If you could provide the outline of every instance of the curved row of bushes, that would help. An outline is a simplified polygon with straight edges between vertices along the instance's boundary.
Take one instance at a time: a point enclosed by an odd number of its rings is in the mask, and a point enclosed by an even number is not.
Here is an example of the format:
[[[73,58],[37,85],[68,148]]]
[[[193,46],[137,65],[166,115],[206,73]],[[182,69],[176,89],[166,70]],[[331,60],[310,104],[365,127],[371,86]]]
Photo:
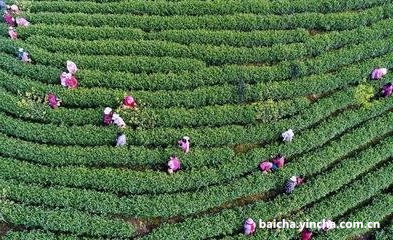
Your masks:
[[[216,146],[229,145],[222,141],[227,141],[231,144],[235,144],[248,143],[247,139],[253,140],[252,142],[260,141],[278,137],[280,133],[279,130],[275,132],[276,136],[269,135],[264,137],[260,135],[253,134],[249,136],[233,136],[232,141],[223,139],[214,140],[214,137],[220,134],[225,134],[232,129],[240,131],[247,131],[257,129],[266,128],[263,123],[258,123],[257,118],[259,114],[274,112],[275,109],[278,115],[285,115],[287,110],[290,116],[298,110],[294,107],[308,106],[308,104],[300,104],[308,101],[304,99],[300,99],[298,104],[289,105],[287,109],[283,108],[281,114],[279,108],[270,107],[266,109],[267,111],[254,112],[252,117],[255,118],[256,125],[248,125],[244,126],[236,125],[229,125],[214,128],[208,127],[196,128],[192,130],[188,128],[175,129],[171,128],[157,128],[149,130],[140,129],[136,130],[130,129],[120,130],[116,127],[101,127],[88,125],[82,126],[59,126],[52,124],[32,123],[8,116],[0,111],[0,121],[4,123],[0,127],[0,131],[8,135],[35,142],[59,145],[100,146],[109,145],[113,145],[116,139],[116,133],[121,132],[126,132],[129,139],[128,145],[144,145],[139,142],[145,139],[153,140],[159,135],[167,131],[172,133],[160,142],[150,143],[155,146],[165,145],[166,146],[176,145],[177,141],[183,137],[182,134],[187,135],[195,134],[200,137],[204,136],[204,142],[196,142],[195,146]],[[209,116],[214,117],[214,111],[211,111],[205,118],[209,119]],[[225,114],[221,117],[225,120]],[[279,120],[279,117],[271,120]],[[216,117],[220,117],[219,112]],[[179,137],[174,138],[175,134]]]
[[[79,235],[83,235],[103,237],[107,236],[114,237],[132,237],[136,235],[136,228],[126,222],[119,220],[114,220],[100,216],[96,216],[70,209],[62,209],[50,210],[40,207],[27,206],[6,201],[0,201],[0,210],[6,222],[15,226],[23,226],[33,228],[42,228],[47,230],[67,232]]]
[[[375,197],[373,202],[365,207],[354,212],[349,216],[342,221],[347,222],[361,222],[365,223],[372,222],[379,222],[391,216],[393,212],[393,196],[390,194],[380,194]],[[346,239],[355,237],[367,232],[371,230],[367,228],[351,228],[349,229],[343,229],[332,231],[327,234],[323,236],[319,236],[315,239],[319,240],[322,239],[330,240],[341,239],[346,238]]]
[[[100,40],[88,41],[66,40],[62,38],[54,38],[35,35],[24,40],[27,43],[35,45],[54,53],[82,54],[85,55],[116,55],[120,56],[139,55],[157,57],[170,57],[195,59],[203,61],[210,65],[241,64],[275,62],[285,60],[293,60],[309,56],[316,56],[329,50],[343,47],[349,44],[357,44],[380,39],[385,37],[391,35],[393,31],[386,31],[386,29],[391,29],[393,24],[376,24],[371,28],[361,28],[350,31],[334,32],[318,35],[303,43],[297,43],[285,45],[278,44],[269,47],[255,48],[237,48],[226,46],[211,46],[207,45],[193,44],[186,46],[181,44],[162,41],[140,40],[136,41],[122,40]]]
[[[103,240],[103,238],[97,237],[92,238],[82,237],[78,237],[74,235],[69,235],[61,234],[45,231],[32,230],[30,231],[27,230],[23,231],[11,230],[4,236],[3,237],[4,240],[38,240],[36,239],[45,240],[93,240],[91,239],[99,240]]]
[[[325,13],[363,9],[389,2],[393,2],[391,0],[345,1],[330,0],[321,2],[316,2],[311,0],[281,1],[271,1],[271,2],[255,0],[238,1],[234,0],[228,1],[203,1],[197,0],[177,2],[163,1],[140,1],[108,3],[80,2],[80,0],[74,1],[49,1],[25,2],[30,12],[48,12],[67,13],[82,12],[80,13],[94,14],[98,13],[105,14],[122,14],[145,15],[158,15],[162,16],[181,15],[193,15],[197,16],[206,15],[224,15],[240,13],[249,13],[261,15],[272,14],[291,14],[303,12],[316,12]]]
[[[215,16],[148,16],[123,15],[115,14],[111,15],[107,14],[94,14],[72,13],[68,14],[54,13],[24,13],[25,17],[30,20],[33,24],[41,23],[50,24],[62,24],[99,27],[103,25],[114,27],[128,27],[139,28],[145,31],[156,31],[172,29],[199,29],[222,30],[236,30],[243,31],[262,30],[277,29],[275,30],[302,28],[326,30],[341,30],[351,28],[355,28],[361,25],[366,25],[379,20],[392,16],[393,5],[386,4],[360,11],[352,12],[345,12],[324,14],[320,13],[304,13],[280,16],[278,15],[264,15],[242,14]]]
[[[124,120],[131,126],[137,126],[141,128],[168,127],[176,128],[185,127],[216,127],[233,124],[243,125],[256,124],[286,118],[296,113],[301,109],[306,108],[310,105],[311,101],[304,97],[300,97],[292,100],[275,101],[271,100],[244,105],[233,105],[211,106],[203,107],[195,109],[175,108],[166,108],[158,109],[143,108],[136,112],[123,111],[121,114]],[[34,101],[25,96],[16,96],[8,92],[4,89],[0,87],[0,110],[15,117],[31,120],[35,122],[43,123],[62,124],[70,126],[94,125],[99,126],[103,125],[102,118],[103,108],[87,109],[75,109],[59,108],[54,111],[49,108],[46,103],[39,101]],[[209,116],[216,116],[213,118]]]
[[[26,39],[25,42],[42,48],[53,53],[80,54],[91,56],[117,55],[118,56],[140,56],[140,55],[152,57],[169,57],[200,60],[209,65],[240,64],[249,64],[268,63],[285,60],[293,60],[307,55],[309,50],[301,43],[296,43],[285,45],[274,45],[270,47],[254,48],[248,48],[244,47],[238,48],[222,46],[197,45],[193,44],[186,46],[180,44],[154,40],[150,41],[141,40],[135,41],[121,41],[111,40],[91,41],[87,42],[83,41],[68,40],[35,35]]]
[[[184,170],[189,170],[193,168],[199,168],[203,166],[211,166],[228,162],[234,157],[235,153],[231,148],[227,147],[203,149],[197,148],[193,148],[189,154],[185,155],[178,148],[173,147],[164,149],[151,149],[144,147],[135,147],[115,148],[111,146],[95,147],[78,147],[80,146],[65,147],[42,145],[8,137],[0,133],[0,138],[3,144],[0,148],[2,155],[22,159],[30,162],[34,162],[49,166],[78,166],[101,167],[131,167],[159,168],[164,166],[172,154],[177,154],[181,159]]]
[[[195,71],[206,66],[204,63],[200,61],[192,59],[186,59],[167,57],[160,57],[130,56],[126,57],[122,56],[104,56],[97,58],[91,56],[75,55],[55,53],[51,53],[40,48],[24,43],[20,43],[9,39],[1,38],[0,41],[1,43],[0,47],[1,51],[16,55],[18,48],[22,47],[30,53],[34,62],[46,65],[51,65],[63,69],[67,60],[72,59],[77,63],[80,68],[91,69],[98,69],[104,71],[126,71],[136,73],[148,73],[161,72],[165,73],[172,72]],[[61,71],[59,69],[59,76]]]
[[[131,28],[96,27],[80,26],[58,25],[35,24],[27,28],[18,28],[18,35],[20,39],[25,39],[31,36],[41,35],[49,37],[53,37],[66,39],[83,40],[101,40],[105,39],[120,40],[159,40],[179,43],[188,45],[191,44],[206,44],[218,46],[223,45],[238,47],[245,47],[270,46],[274,44],[286,44],[298,42],[302,42],[309,38],[309,34],[307,30],[303,29],[285,30],[275,30],[257,31],[243,32],[226,30],[220,31],[221,30],[212,31],[200,29],[194,30],[165,30],[158,32],[145,32],[140,29]],[[6,29],[4,29],[4,35],[7,34]]]

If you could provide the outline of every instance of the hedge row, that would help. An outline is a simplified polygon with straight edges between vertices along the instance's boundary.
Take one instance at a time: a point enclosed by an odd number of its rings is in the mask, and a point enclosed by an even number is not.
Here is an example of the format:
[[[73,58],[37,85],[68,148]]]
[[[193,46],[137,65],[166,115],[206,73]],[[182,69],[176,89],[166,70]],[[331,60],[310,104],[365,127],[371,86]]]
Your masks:
[[[108,2],[120,2],[124,0],[93,0],[93,2],[99,2],[103,3]],[[159,1],[174,2],[181,2],[186,0],[161,0]],[[57,0],[37,0],[37,2],[42,1],[59,1]],[[81,0],[84,2],[87,0]],[[199,0],[202,1],[207,1],[205,0]]]
[[[237,181],[233,185],[211,187],[206,190],[200,191],[197,196],[193,193],[182,193],[170,195],[150,196],[137,196],[130,198],[119,198],[111,194],[103,193],[92,191],[63,188],[61,190],[51,189],[44,189],[40,187],[19,185],[16,189],[11,190],[10,198],[32,204],[42,204],[54,207],[71,207],[86,211],[102,213],[121,214],[143,217],[169,217],[177,215],[187,215],[206,210],[241,197],[271,190],[276,188],[284,184],[286,179],[291,173],[296,172],[314,175],[361,146],[368,142],[373,142],[375,136],[370,136],[364,135],[364,131],[357,130],[353,133],[346,135],[339,140],[332,142],[325,146],[317,152],[311,152],[294,161],[290,161],[285,168],[276,173],[272,176],[263,175],[259,173],[248,175],[248,177]],[[166,202],[176,202],[177,209],[167,208],[165,204],[161,203]],[[23,192],[23,197],[17,196]],[[307,171],[303,168],[307,165]],[[360,165],[363,168],[366,164]],[[72,202],[72,205],[63,203],[69,203]],[[383,132],[378,132],[378,134],[383,134]],[[373,166],[372,162],[368,165]]]
[[[233,31],[212,31],[200,29],[194,30],[167,30],[156,32],[145,32],[139,29],[130,28],[96,27],[87,27],[60,25],[53,25],[38,24],[25,28],[18,28],[18,38],[25,39],[31,36],[40,35],[66,39],[83,40],[98,40],[102,39],[123,40],[160,40],[180,43],[181,44],[206,44],[218,46],[223,45],[238,47],[246,47],[269,46],[276,44],[285,44],[298,42],[302,42],[309,38],[309,34],[305,29],[283,30],[273,30],[245,32]],[[5,27],[3,34],[8,34]]]
[[[242,87],[225,85],[199,88],[192,91],[158,91],[153,93],[144,91],[134,91],[133,96],[146,106],[155,107],[177,106],[190,107],[198,107],[206,105],[223,104],[238,102],[240,97],[247,101],[252,101],[263,100],[271,98],[275,99],[288,98],[314,93],[319,93],[326,90],[329,85],[341,86],[340,82],[333,79],[327,85],[319,81],[311,83],[310,79],[315,79],[319,76],[312,76],[305,79],[308,83],[301,81],[296,81],[276,82],[251,86],[247,84],[241,84]],[[83,106],[87,107],[106,106],[118,106],[120,103],[125,93],[118,90],[112,90],[97,88],[87,90],[82,88],[72,91],[68,91],[60,86],[49,86],[36,83],[30,80],[18,79],[8,80],[9,76],[1,74],[3,78],[12,82],[12,87],[16,90],[11,90],[10,82],[5,81],[1,84],[8,90],[15,92],[18,90],[24,92],[34,88],[41,96],[45,94],[49,91],[56,92],[65,102],[64,106]],[[358,45],[345,50],[335,51],[328,55],[322,56],[295,66],[298,72],[309,71],[310,73],[330,71],[351,63],[385,54],[393,49],[391,38],[373,41],[362,45]],[[381,60],[385,61],[384,66],[389,65],[390,58],[383,58],[365,63],[368,67],[363,70],[362,76],[367,76],[372,68],[377,64],[381,64]],[[358,68],[363,69],[363,64]],[[356,79],[350,79],[352,83]],[[14,83],[19,81],[19,85]]]
[[[121,148],[107,147],[83,147],[75,146],[69,147],[47,146],[7,137],[0,133],[0,138],[3,144],[0,146],[1,152],[4,156],[8,156],[26,160],[30,162],[35,162],[51,166],[70,166],[111,167],[129,167],[159,168],[165,165],[170,155],[177,154],[181,159],[184,170],[189,170],[193,168],[200,168],[207,165],[211,167],[215,165],[231,161],[234,156],[234,151],[228,147],[201,149],[196,147],[187,155],[182,154],[179,148],[175,147],[164,149],[151,149],[144,147],[125,147]]]
[[[373,240],[389,240],[393,234],[393,221],[390,221],[387,225],[387,226],[380,230],[379,230],[373,234]]]
[[[166,127],[201,127],[205,126],[214,127],[225,125],[234,124],[246,125],[247,124],[254,124],[276,120],[293,115],[300,109],[308,107],[310,103],[308,99],[301,97],[290,100],[284,100],[276,102],[271,100],[244,105],[235,105],[209,106],[196,109],[173,108],[153,109],[145,108],[135,112],[125,111],[121,113],[124,120],[131,126],[137,126],[141,128]],[[4,112],[18,118],[27,119],[42,123],[62,124],[71,126],[86,125],[102,125],[102,117],[103,109],[72,109],[60,108],[55,111],[51,110],[47,104],[31,100],[27,97],[23,96],[16,96],[9,93],[4,89],[0,87],[0,109]],[[216,116],[213,118],[208,116]]]
[[[122,56],[103,56],[99,58],[91,56],[87,56],[71,54],[60,54],[58,53],[54,54],[37,47],[36,47],[8,39],[0,38],[0,50],[3,52],[7,52],[13,54],[17,53],[17,48],[22,47],[31,54],[33,62],[40,63],[46,65],[51,65],[64,70],[66,61],[70,59],[77,63],[79,68],[84,69],[98,69],[104,71],[121,71],[137,73],[149,73],[160,72],[164,73],[173,72],[194,71],[205,67],[204,63],[200,61],[192,59],[186,59],[166,57],[160,57],[130,56],[126,57]],[[59,69],[59,76],[61,71]]]
[[[393,1],[389,0],[377,0],[359,1],[355,0],[347,1],[341,1],[331,0],[320,2],[316,2],[311,0],[281,1],[272,1],[272,2],[256,0],[236,1],[238,0],[222,1],[205,1],[195,0],[178,2],[158,1],[139,1],[108,3],[80,2],[80,0],[72,1],[63,1],[59,2],[50,1],[28,2],[24,3],[28,8],[30,12],[35,12],[80,13],[94,14],[98,13],[107,14],[123,14],[168,16],[177,15],[192,15],[196,16],[207,15],[223,15],[241,13],[249,13],[261,15],[274,14],[291,14],[303,12],[316,12],[325,13],[354,10],[358,10],[371,7]]]
[[[327,30],[341,30],[355,28],[361,25],[366,25],[384,18],[392,17],[393,13],[393,5],[386,4],[360,11],[323,14],[321,13],[305,13],[281,16],[275,15],[264,15],[242,14],[215,16],[148,16],[95,14],[71,13],[72,14],[50,13],[25,13],[25,17],[30,20],[33,24],[41,23],[50,24],[62,24],[99,27],[104,25],[112,27],[126,27],[139,28],[145,31],[156,31],[172,29],[200,29],[223,30],[233,30],[246,31],[275,29],[279,30],[301,28]]]
[[[73,234],[103,237],[105,236],[118,237],[132,237],[136,235],[136,228],[126,222],[118,220],[112,220],[104,217],[91,215],[71,209],[62,209],[50,210],[40,207],[24,206],[26,205],[12,203],[7,201],[0,201],[0,210],[7,223],[17,226],[23,226],[29,228],[42,228],[47,230],[56,231],[68,232]]]
[[[4,237],[3,235],[3,240],[38,240],[36,239],[43,240],[90,240],[94,239],[98,240],[102,240],[104,238],[96,237],[92,238],[82,237],[78,237],[74,235],[69,235],[54,233],[46,231],[33,230],[29,231],[24,231],[10,230]]]
[[[271,201],[266,202],[264,201],[257,202],[253,204],[231,209],[226,209],[217,214],[204,216],[196,219],[190,218],[181,223],[171,224],[166,224],[152,231],[154,232],[141,239],[161,239],[165,236],[171,235],[176,239],[181,239],[185,237],[189,239],[203,239],[240,233],[244,219],[248,217],[255,219],[262,219],[266,221],[287,215],[292,212],[299,211],[299,209],[306,207],[310,204],[333,193],[363,174],[369,169],[373,167],[373,164],[367,164],[369,162],[377,163],[384,160],[389,157],[393,156],[393,152],[385,147],[376,151],[370,149],[361,154],[358,158],[362,162],[366,163],[366,167],[359,166],[353,168],[351,164],[344,164],[345,168],[340,167],[332,169],[321,175],[309,180],[306,184],[298,188],[290,195],[280,195]],[[384,174],[385,181],[391,181],[391,177],[386,178]],[[352,158],[348,161],[359,161]],[[303,169],[307,169],[307,165],[303,165]],[[294,173],[287,175],[288,179]],[[389,169],[393,169],[391,163]]]
[[[30,96],[14,95],[6,91],[5,89],[0,87],[0,107],[1,111],[13,116],[21,119],[32,120],[39,123],[52,123],[60,125],[102,125],[102,109],[83,109],[75,108],[71,109],[63,108],[59,108],[54,111],[45,103],[44,104],[40,101],[34,101],[28,98]]]
[[[117,55],[121,56],[138,55],[157,57],[171,57],[190,58],[203,61],[210,65],[239,64],[274,62],[285,60],[293,60],[309,56],[315,56],[330,50],[346,46],[348,44],[357,44],[369,41],[376,40],[392,35],[393,31],[386,31],[386,29],[392,29],[393,23],[388,24],[377,24],[371,28],[361,28],[349,31],[328,33],[314,37],[304,43],[297,43],[286,45],[279,44],[268,47],[259,48],[255,47],[251,48],[237,48],[226,46],[214,46],[195,44],[185,45],[163,41],[150,41],[140,40],[136,41],[122,40],[108,40],[88,41],[66,40],[62,38],[53,38],[37,35],[27,38],[26,42],[43,48],[51,52],[59,52],[92,55]]]
[[[230,180],[248,173],[253,169],[260,174],[256,167],[259,162],[263,159],[269,159],[271,155],[281,152],[290,158],[291,156],[323,146],[328,141],[345,131],[346,129],[354,127],[385,112],[389,107],[386,102],[383,104],[378,104],[368,110],[349,111],[345,113],[321,123],[319,127],[305,132],[298,136],[296,142],[288,145],[276,144],[260,150],[256,149],[250,152],[246,155],[213,169],[203,168],[189,172],[179,173],[175,175],[169,175],[154,171],[136,172],[138,171],[127,171],[109,168],[101,169],[93,169],[69,167],[53,168],[49,168],[16,161],[5,161],[0,165],[3,175],[18,179],[22,179],[26,182],[39,182],[44,183],[49,181],[53,184],[58,184],[64,186],[80,187],[96,189],[113,192],[136,193],[157,193],[182,191],[199,189],[212,184]],[[389,114],[373,122],[367,124],[358,130],[362,132],[358,139],[364,140],[379,136],[381,132],[390,131],[389,127],[384,126],[384,122],[393,119],[393,114]],[[356,140],[356,148],[360,144]],[[364,134],[370,132],[370,134]]]
[[[361,222],[365,223],[370,222],[380,222],[391,216],[393,212],[393,196],[390,194],[382,194],[375,197],[374,201],[369,205],[358,210],[353,213],[348,217],[342,220],[345,222]],[[367,228],[353,228],[349,229],[342,229],[330,231],[326,234],[322,236],[318,236],[316,239],[332,240],[341,239],[347,239],[356,237],[368,232],[372,230]]]
[[[163,41],[147,41],[143,40],[135,41],[120,41],[112,40],[90,41],[89,42],[51,38],[35,35],[24,40],[29,44],[35,45],[53,53],[80,54],[91,56],[97,55],[140,56],[140,55],[152,57],[169,57],[200,60],[209,65],[270,63],[287,59],[292,60],[308,55],[308,50],[302,43],[295,43],[287,45],[274,45],[270,47],[256,48],[249,48],[245,47],[239,48],[220,46],[199,45],[193,44],[188,46],[176,43],[172,43]]]

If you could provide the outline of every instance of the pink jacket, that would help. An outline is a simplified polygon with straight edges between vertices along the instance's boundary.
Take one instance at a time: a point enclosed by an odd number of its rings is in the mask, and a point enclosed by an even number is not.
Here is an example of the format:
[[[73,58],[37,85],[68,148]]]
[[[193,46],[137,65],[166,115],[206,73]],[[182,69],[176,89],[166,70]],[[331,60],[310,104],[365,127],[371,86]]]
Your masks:
[[[30,21],[29,23],[25,18],[18,18],[17,16],[16,21],[17,25],[21,27],[26,27],[30,25]]]
[[[103,115],[103,121],[105,125],[109,125],[113,123],[112,122],[113,112],[111,108],[107,107],[108,108],[105,108]]]
[[[72,75],[69,73],[63,72],[60,76],[61,85],[65,87],[67,87],[67,79],[71,78]]]
[[[127,96],[123,99],[123,103],[124,107],[129,108],[133,108],[137,107],[137,105],[133,97],[131,96]]]
[[[313,233],[309,230],[306,229],[302,231],[301,236],[301,240],[311,240],[312,238]]]
[[[10,37],[12,40],[16,40],[18,35],[14,28],[12,27],[10,27],[8,33]]]
[[[190,138],[187,136],[184,137],[180,140],[178,142],[179,146],[182,150],[183,152],[187,154],[190,150]]]
[[[248,218],[245,222],[243,227],[244,229],[244,234],[247,235],[251,235],[255,233],[256,229],[256,223],[250,218]]]
[[[385,68],[376,68],[378,69],[374,69],[371,74],[371,78],[375,80],[381,79],[383,76],[387,74],[387,69]]]
[[[270,172],[273,166],[273,163],[265,161],[266,162],[261,162],[259,166],[260,170],[263,172]]]
[[[174,172],[180,169],[181,168],[181,164],[180,160],[176,157],[172,157],[171,155],[169,162],[168,160],[168,165],[169,169],[173,171]]]
[[[296,177],[296,185],[300,185],[304,183],[304,178],[300,177]]]
[[[15,19],[6,11],[3,16],[5,22],[10,26],[14,26],[15,24]]]
[[[51,93],[52,94],[48,94],[48,102],[50,107],[54,109],[60,106],[61,101],[60,99],[55,96],[57,95],[55,95]]]
[[[278,157],[274,158],[273,163],[277,165],[278,168],[282,168],[284,166],[285,162],[285,157],[281,156],[282,157]]]
[[[63,72],[60,76],[61,85],[67,87],[71,89],[77,88],[78,84],[78,82],[76,78],[70,73]]]
[[[66,80],[66,84],[69,89],[74,89],[78,87],[78,80],[73,76],[72,76]]]

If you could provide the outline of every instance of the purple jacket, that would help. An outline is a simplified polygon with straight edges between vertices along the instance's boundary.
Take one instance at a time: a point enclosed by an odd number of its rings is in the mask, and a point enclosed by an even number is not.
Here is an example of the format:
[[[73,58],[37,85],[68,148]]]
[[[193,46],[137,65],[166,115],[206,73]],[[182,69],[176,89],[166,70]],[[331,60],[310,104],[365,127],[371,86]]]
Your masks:
[[[54,109],[60,106],[60,99],[57,98],[56,95],[52,94],[48,94],[48,102],[50,107]]]
[[[3,18],[4,16],[4,20],[8,25],[13,27],[14,25],[15,27],[15,19],[7,12],[5,12]]]
[[[383,86],[383,88],[382,93],[384,97],[389,97],[393,92],[393,84],[387,84]]]

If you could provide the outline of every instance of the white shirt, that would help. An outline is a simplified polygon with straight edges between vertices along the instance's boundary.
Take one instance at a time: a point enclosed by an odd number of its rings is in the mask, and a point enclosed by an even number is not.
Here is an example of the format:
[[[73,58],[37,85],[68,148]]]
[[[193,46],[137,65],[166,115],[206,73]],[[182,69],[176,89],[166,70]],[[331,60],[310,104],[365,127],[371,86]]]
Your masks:
[[[291,142],[294,136],[293,130],[291,129],[287,130],[286,132],[282,133],[283,141],[290,142]]]
[[[125,145],[126,145],[126,136],[127,135],[123,134],[121,135],[117,138],[117,142],[116,147],[121,147]]]

